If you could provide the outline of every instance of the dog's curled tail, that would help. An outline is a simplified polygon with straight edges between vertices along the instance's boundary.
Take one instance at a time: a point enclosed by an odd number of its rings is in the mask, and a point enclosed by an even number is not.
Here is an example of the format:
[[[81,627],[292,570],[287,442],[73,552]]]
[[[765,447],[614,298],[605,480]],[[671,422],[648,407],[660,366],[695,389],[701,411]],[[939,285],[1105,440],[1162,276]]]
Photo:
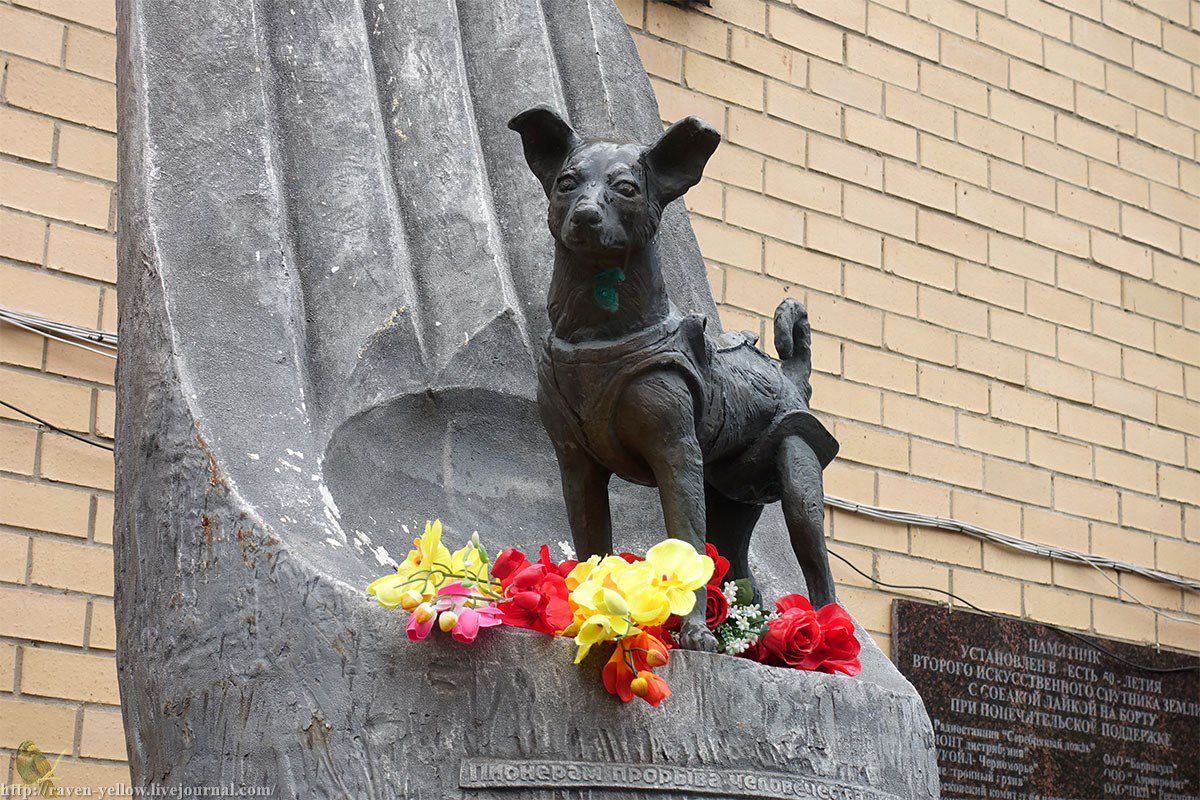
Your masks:
[[[812,388],[810,380],[811,370],[811,329],[806,308],[802,303],[793,298],[787,298],[778,307],[774,316],[774,336],[775,346],[780,358],[784,373],[800,390],[807,401],[811,400]]]

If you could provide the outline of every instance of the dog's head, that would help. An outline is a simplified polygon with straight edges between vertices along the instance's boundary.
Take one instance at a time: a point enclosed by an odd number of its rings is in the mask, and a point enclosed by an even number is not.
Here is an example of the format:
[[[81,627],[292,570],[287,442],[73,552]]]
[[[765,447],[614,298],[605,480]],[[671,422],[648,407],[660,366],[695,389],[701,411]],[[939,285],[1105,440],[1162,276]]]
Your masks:
[[[543,105],[519,113],[508,124],[521,135],[527,163],[546,191],[549,201],[548,224],[553,237],[569,250],[584,254],[613,255],[641,249],[653,241],[664,207],[699,182],[705,165],[720,141],[720,134],[704,121],[691,116],[674,124],[651,146],[584,140],[553,110]]]

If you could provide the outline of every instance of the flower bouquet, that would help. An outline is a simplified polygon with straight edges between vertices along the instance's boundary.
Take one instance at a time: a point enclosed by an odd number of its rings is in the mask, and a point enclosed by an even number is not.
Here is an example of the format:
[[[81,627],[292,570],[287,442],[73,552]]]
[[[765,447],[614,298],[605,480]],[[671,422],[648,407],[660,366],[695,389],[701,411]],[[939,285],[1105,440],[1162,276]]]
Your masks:
[[[566,543],[558,543],[567,558],[552,561],[548,545],[542,545],[536,563],[516,548],[507,549],[492,559],[477,535],[453,554],[442,542],[441,522],[429,522],[396,572],[373,581],[366,590],[383,606],[409,612],[407,634],[412,641],[423,640],[436,627],[463,643],[473,642],[482,628],[506,625],[575,639],[577,665],[598,644],[615,646],[602,671],[604,689],[626,702],[637,696],[656,707],[671,694],[668,685],[654,670],[668,663],[680,620],[693,611],[698,588],[707,590],[706,622],[719,641],[722,652],[781,667],[859,674],[858,646],[851,617],[836,604],[815,611],[801,594],[782,597],[770,613],[754,602],[749,580],[723,582],[730,564],[710,543],[702,555],[685,542],[669,539],[652,546],[644,556],[624,553],[578,561]]]

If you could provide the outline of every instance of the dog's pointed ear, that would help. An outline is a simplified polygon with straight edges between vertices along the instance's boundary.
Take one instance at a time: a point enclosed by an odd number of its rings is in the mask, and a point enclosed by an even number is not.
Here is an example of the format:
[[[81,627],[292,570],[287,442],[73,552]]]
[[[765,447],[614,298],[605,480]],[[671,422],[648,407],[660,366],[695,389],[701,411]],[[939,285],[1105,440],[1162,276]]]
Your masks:
[[[549,194],[556,176],[566,158],[582,141],[569,123],[550,107],[539,105],[519,113],[509,121],[508,127],[521,135],[526,160],[531,170]]]
[[[696,117],[688,117],[673,124],[656,143],[644,152],[643,159],[647,167],[659,201],[663,206],[681,196],[700,181],[705,166],[721,140],[720,134],[711,125]]]

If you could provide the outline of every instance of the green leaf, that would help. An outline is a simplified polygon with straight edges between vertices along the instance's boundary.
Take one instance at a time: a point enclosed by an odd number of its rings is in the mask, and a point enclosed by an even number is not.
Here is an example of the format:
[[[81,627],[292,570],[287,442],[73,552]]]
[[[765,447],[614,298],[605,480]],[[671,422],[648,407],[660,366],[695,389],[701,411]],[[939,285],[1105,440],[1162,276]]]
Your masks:
[[[736,580],[737,593],[735,599],[737,605],[751,605],[753,602],[753,587],[750,578],[742,578]]]
[[[482,544],[478,544],[476,548],[482,563],[486,565],[490,562],[490,557],[487,551]]]

